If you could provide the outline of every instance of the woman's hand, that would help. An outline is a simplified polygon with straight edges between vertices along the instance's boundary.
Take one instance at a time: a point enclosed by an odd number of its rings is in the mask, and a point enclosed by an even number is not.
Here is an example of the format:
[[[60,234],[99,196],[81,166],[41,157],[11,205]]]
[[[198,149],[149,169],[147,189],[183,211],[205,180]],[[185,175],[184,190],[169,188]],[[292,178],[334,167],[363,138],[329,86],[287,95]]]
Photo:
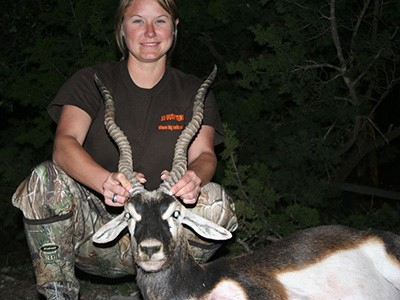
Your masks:
[[[111,172],[106,180],[103,184],[103,194],[106,204],[110,206],[119,207],[123,206],[129,197],[129,191],[132,187],[127,179],[124,174],[115,172]]]
[[[129,198],[131,189],[133,188],[131,184],[123,173],[115,172],[111,172],[103,185],[103,194],[106,204],[110,206],[118,207],[122,207]],[[135,178],[142,183],[147,182],[142,173],[137,173]]]
[[[170,190],[171,194],[177,197],[180,197],[185,204],[196,204],[200,192],[201,186],[201,180],[194,171],[188,169],[181,178]],[[163,171],[162,174],[161,179],[164,180],[169,176],[169,171]]]

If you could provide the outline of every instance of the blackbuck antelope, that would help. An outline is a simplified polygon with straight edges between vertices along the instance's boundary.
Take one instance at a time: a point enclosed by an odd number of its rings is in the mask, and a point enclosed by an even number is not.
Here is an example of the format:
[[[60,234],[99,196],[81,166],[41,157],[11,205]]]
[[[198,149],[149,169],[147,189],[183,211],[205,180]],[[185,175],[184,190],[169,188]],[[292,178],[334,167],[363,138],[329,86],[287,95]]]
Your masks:
[[[137,283],[145,299],[158,300],[209,299],[221,300],[268,299],[323,299],[400,300],[400,237],[392,233],[373,231],[360,231],[341,226],[323,226],[301,231],[289,237],[276,242],[257,252],[236,257],[222,258],[203,265],[196,263],[190,252],[183,228],[184,224],[206,239],[223,240],[231,238],[231,232],[209,221],[190,212],[175,198],[168,193],[169,189],[186,170],[186,151],[188,143],[201,125],[203,101],[207,90],[216,74],[215,69],[198,91],[195,101],[193,119],[184,130],[177,143],[173,166],[168,179],[155,191],[146,191],[135,178],[133,170],[131,151],[126,139],[114,123],[114,111],[111,97],[105,87],[96,79],[107,106],[106,125],[110,133],[119,145],[121,153],[120,171],[125,173],[135,187],[130,200],[125,205],[124,212],[102,227],[93,237],[93,242],[104,243],[112,241],[127,227],[131,235],[131,240],[135,261],[137,265]]]

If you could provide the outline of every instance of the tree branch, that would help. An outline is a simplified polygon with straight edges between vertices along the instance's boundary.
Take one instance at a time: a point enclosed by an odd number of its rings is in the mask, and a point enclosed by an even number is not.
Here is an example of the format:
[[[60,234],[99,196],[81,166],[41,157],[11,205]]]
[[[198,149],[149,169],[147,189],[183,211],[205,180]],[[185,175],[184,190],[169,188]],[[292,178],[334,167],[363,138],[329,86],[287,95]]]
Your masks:
[[[367,0],[364,4],[363,8],[360,13],[359,17],[357,19],[356,26],[355,24],[354,28],[351,41],[350,48],[351,53],[355,53],[353,52],[355,41],[355,39],[358,33],[360,26],[368,8],[370,3],[370,0]]]
[[[242,181],[240,177],[239,172],[236,165],[236,161],[234,156],[233,153],[230,156],[233,170],[237,180],[238,186],[244,197],[248,202],[250,200],[248,196],[245,191]]]
[[[330,13],[331,33],[334,44],[336,49],[337,55],[340,65],[340,72],[349,92],[350,98],[351,103],[355,106],[359,106],[360,102],[359,100],[353,84],[350,78],[347,74],[347,63],[344,57],[342,48],[338,31],[335,9],[336,0],[330,0]]]
[[[346,72],[347,68],[346,65],[346,61],[344,58],[339,36],[337,28],[337,23],[335,9],[336,0],[331,0],[330,3],[330,14],[331,32],[332,38],[337,52],[337,56],[341,65],[341,68],[342,72]]]
[[[309,60],[305,62],[308,62],[309,64],[308,65],[300,66],[296,66],[296,68],[291,72],[296,72],[302,70],[306,70],[322,68],[330,68],[340,72],[340,68],[334,65],[326,63],[323,63],[321,64],[311,60]]]

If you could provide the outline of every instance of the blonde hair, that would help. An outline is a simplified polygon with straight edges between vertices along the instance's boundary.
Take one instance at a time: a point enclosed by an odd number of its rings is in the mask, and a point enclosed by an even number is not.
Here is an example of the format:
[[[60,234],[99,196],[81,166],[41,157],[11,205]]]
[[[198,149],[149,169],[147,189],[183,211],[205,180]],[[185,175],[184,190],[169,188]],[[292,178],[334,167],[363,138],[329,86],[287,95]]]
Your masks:
[[[127,9],[135,0],[121,0],[117,9],[115,21],[115,37],[118,49],[119,49],[122,55],[122,59],[126,59],[128,56],[128,50],[126,46],[122,30],[123,28],[124,15]],[[169,52],[170,53],[172,52],[175,46],[177,37],[177,27],[175,22],[179,17],[179,16],[175,0],[154,0],[170,15],[173,21],[174,31],[174,41],[172,46]]]

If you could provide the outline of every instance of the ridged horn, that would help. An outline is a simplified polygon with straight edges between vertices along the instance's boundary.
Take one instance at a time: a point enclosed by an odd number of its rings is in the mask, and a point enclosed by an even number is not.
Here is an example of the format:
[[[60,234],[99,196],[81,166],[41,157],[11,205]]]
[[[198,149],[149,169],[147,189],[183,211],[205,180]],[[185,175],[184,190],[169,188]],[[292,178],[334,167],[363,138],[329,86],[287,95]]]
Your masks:
[[[193,106],[193,115],[191,121],[187,125],[180,135],[175,145],[174,156],[171,170],[169,176],[166,180],[162,182],[158,190],[163,192],[168,193],[172,186],[183,176],[187,169],[187,154],[188,146],[191,141],[198,131],[201,126],[203,118],[204,100],[209,87],[212,83],[216,76],[217,72],[217,68],[214,64],[214,69],[208,77],[203,83],[200,87],[197,92]]]
[[[123,131],[116,125],[115,120],[115,107],[113,98],[108,90],[95,73],[94,75],[94,79],[97,86],[103,98],[104,103],[105,107],[105,116],[104,123],[107,131],[118,147],[120,156],[119,158],[118,171],[124,174],[131,183],[133,187],[130,193],[133,195],[137,193],[145,190],[142,184],[136,179],[135,174],[133,170],[133,161],[132,150],[129,142]]]

